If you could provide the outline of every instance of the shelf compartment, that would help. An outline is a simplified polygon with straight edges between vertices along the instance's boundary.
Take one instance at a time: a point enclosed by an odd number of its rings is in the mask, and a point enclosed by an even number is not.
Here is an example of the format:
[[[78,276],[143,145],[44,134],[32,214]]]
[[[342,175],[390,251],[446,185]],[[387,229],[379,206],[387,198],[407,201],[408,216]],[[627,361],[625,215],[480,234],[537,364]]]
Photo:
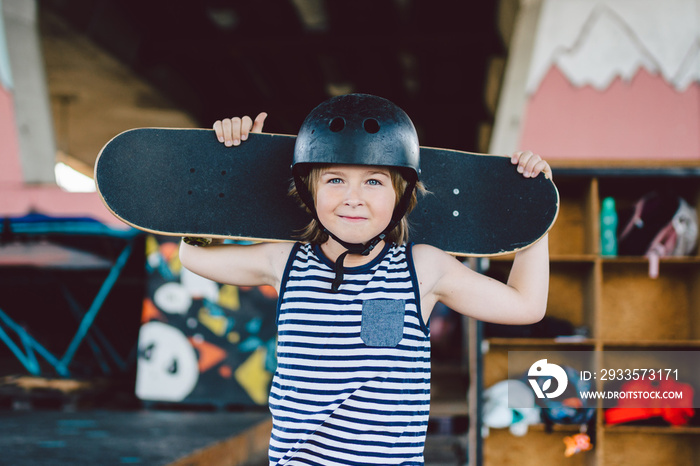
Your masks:
[[[546,316],[564,320],[571,323],[575,328],[586,327],[589,336],[594,334],[595,282],[594,275],[595,261],[588,261],[582,262],[576,261],[568,262],[550,262],[550,275],[549,292]],[[496,261],[491,263],[487,275],[499,281],[506,282],[512,265],[511,262]],[[491,336],[503,336],[492,334]],[[552,338],[558,335],[551,335]]]
[[[557,429],[551,433],[547,433],[541,427],[533,426],[524,437],[513,436],[508,429],[491,429],[484,445],[484,465],[517,465],[526,464],[580,466],[591,464],[595,454],[595,445],[593,450],[577,454],[569,458],[564,457],[565,447],[564,438],[579,431],[575,429],[567,429],[563,431]],[[633,464],[631,463],[610,463],[614,464]]]
[[[609,196],[614,197],[620,223],[629,214],[638,200],[642,197],[652,192],[667,193],[677,195],[684,199],[697,210],[700,208],[700,186],[698,182],[697,171],[694,176],[686,177],[674,177],[652,176],[641,179],[632,177],[622,177],[600,178],[599,183],[599,200]],[[699,260],[697,247],[692,257]],[[633,261],[643,259],[631,256]],[[619,256],[620,261],[626,256]]]
[[[616,201],[616,207],[619,213],[632,206],[638,199],[647,194],[654,191],[675,193],[682,197],[693,206],[698,206],[700,191],[698,187],[698,177],[660,177],[650,176],[642,179],[633,177],[612,177],[600,178],[599,182],[600,200],[611,195]]]
[[[492,350],[482,355],[484,367],[488,367],[488,371],[485,371],[483,375],[483,387],[486,389],[500,381],[508,379],[508,352],[500,350]]]
[[[602,296],[599,338],[609,343],[635,341],[684,341],[700,339],[700,323],[698,317],[700,293],[699,271],[700,267],[694,262],[662,263],[658,279],[649,279],[647,266],[645,262],[607,261],[603,265]]]
[[[633,430],[628,430],[617,427],[605,427],[605,440],[602,464],[611,465],[646,465],[651,464],[669,466],[684,466],[698,464],[698,457],[700,457],[700,446],[697,433],[679,433],[671,435],[671,428],[661,429],[640,428]]]
[[[603,401],[602,406],[608,408],[620,406],[641,407],[652,405],[674,407],[691,407],[696,404],[693,399],[686,399],[690,395],[682,389],[688,384],[692,387],[698,387],[700,382],[700,374],[697,370],[697,349],[686,351],[667,351],[656,348],[639,348],[633,350],[615,351],[602,351],[600,365],[597,369],[595,376],[599,389],[608,392],[618,392],[629,384],[633,384],[638,390],[640,386],[655,390],[680,391],[685,399],[679,400],[650,400],[638,399],[622,400],[610,399]],[[640,378],[645,375],[648,382],[634,382],[634,377]]]
[[[595,292],[594,263],[563,262],[550,263],[550,276],[549,291],[546,315],[568,321],[578,328],[585,327],[591,336],[595,334]]]
[[[596,253],[595,239],[596,235],[595,226],[590,220],[594,210],[597,210],[597,187],[595,179],[571,179],[563,178],[556,181],[560,196],[560,208],[558,217],[549,234],[550,242],[550,252],[552,256],[567,255],[578,255]]]

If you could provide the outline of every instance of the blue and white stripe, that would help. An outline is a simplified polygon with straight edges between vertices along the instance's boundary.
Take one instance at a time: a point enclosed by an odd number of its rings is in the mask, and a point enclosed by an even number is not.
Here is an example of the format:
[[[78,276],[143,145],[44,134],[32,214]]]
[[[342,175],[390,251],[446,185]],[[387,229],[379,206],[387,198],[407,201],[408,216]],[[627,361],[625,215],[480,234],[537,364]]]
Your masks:
[[[345,268],[343,283],[337,293],[330,291],[334,275],[332,264],[323,254],[318,246],[297,244],[291,253],[281,290],[278,311],[278,364],[269,399],[273,422],[269,453],[271,465],[422,465],[430,402],[430,334],[420,314],[419,294],[410,246],[387,245],[375,260],[364,266]],[[398,301],[403,307],[402,337],[395,347],[368,346],[361,337],[363,303],[372,300]]]

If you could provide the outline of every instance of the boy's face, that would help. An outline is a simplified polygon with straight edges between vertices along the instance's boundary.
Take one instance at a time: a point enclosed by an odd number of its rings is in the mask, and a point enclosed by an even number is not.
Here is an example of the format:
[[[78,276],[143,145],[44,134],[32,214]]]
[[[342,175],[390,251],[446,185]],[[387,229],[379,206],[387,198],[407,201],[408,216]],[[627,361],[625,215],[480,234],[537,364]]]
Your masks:
[[[391,219],[396,201],[396,196],[389,169],[382,167],[351,165],[332,165],[321,172],[316,190],[316,209],[320,222],[329,230],[343,240],[350,243],[365,243],[383,231],[388,225]]]

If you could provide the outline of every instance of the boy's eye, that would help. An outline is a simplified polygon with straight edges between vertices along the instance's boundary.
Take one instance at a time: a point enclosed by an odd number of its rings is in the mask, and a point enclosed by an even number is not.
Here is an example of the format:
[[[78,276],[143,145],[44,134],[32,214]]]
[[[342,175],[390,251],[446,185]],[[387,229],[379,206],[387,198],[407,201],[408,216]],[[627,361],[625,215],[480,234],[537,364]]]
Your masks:
[[[329,184],[338,184],[342,183],[342,179],[338,178],[333,178],[328,181]]]
[[[367,181],[368,184],[374,186],[378,186],[382,185],[381,181],[380,181],[376,179],[371,179]]]

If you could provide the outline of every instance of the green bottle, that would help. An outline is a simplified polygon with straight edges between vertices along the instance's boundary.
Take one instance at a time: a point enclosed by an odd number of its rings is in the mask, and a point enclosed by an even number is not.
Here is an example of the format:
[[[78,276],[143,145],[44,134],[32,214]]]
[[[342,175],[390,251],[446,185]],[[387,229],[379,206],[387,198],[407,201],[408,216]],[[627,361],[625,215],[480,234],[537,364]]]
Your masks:
[[[614,197],[607,197],[603,200],[600,218],[601,250],[601,256],[613,257],[617,255],[617,233],[618,219],[616,210]]]

